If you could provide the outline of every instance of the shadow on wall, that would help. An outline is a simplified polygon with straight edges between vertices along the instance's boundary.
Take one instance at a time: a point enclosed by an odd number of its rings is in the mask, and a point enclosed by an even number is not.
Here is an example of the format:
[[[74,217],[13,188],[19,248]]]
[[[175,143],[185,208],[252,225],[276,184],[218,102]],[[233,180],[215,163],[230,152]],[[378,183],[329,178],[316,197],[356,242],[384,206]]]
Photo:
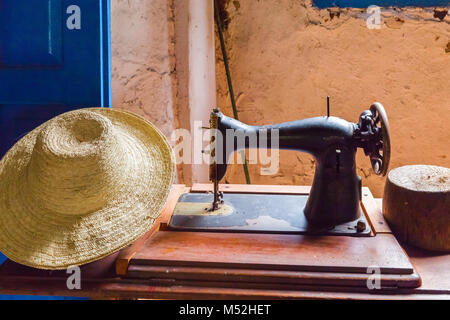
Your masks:
[[[433,7],[437,6],[444,7],[449,6],[450,2],[449,0],[313,0],[314,6],[320,8],[335,7],[348,8],[346,7],[361,8],[366,8],[371,5],[376,5],[382,7],[396,6],[401,7],[411,6],[422,7]]]

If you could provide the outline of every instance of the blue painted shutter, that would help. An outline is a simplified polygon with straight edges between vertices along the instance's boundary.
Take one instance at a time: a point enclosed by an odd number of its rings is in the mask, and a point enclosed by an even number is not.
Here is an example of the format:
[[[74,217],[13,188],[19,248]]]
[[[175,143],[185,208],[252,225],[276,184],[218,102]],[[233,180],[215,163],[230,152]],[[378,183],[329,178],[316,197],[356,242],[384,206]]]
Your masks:
[[[99,106],[110,106],[111,102],[110,88],[109,1],[89,0],[0,0],[0,157],[21,137],[44,121],[58,114],[75,108]]]
[[[63,112],[84,107],[111,107],[110,66],[110,0],[0,0],[0,157],[2,157],[11,146],[27,133],[45,121]],[[6,259],[0,254],[0,264]]]

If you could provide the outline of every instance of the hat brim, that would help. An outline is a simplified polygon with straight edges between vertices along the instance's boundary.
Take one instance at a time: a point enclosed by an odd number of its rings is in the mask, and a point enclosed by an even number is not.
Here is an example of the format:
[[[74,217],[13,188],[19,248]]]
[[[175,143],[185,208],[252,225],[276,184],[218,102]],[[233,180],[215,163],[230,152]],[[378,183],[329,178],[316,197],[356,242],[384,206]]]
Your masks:
[[[41,269],[65,269],[71,266],[82,265],[105,257],[131,244],[149,230],[158,216],[167,199],[174,177],[175,160],[172,149],[164,135],[152,124],[139,116],[125,111],[105,108],[82,109],[98,113],[108,118],[127,143],[128,151],[133,162],[128,173],[127,183],[118,187],[117,197],[108,205],[94,212],[79,216],[65,215],[47,210],[29,196],[26,183],[27,170],[37,135],[45,124],[30,132],[12,147],[0,162],[0,251],[10,259],[21,264]]]

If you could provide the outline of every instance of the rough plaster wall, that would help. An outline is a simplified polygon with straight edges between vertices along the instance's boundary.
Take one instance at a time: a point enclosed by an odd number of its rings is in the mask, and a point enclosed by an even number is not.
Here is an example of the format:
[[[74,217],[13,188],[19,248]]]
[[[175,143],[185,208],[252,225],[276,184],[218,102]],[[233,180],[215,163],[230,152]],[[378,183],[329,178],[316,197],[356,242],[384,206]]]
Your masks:
[[[360,10],[319,10],[312,7],[310,1],[299,0],[263,1],[228,1],[229,24],[226,33],[226,41],[230,58],[232,76],[240,118],[243,122],[256,125],[281,122],[326,114],[326,96],[331,95],[331,114],[356,123],[361,112],[366,109],[375,101],[383,103],[389,116],[392,148],[391,169],[405,164],[432,164],[450,167],[450,19],[448,15],[441,21],[431,13],[418,8],[383,13],[384,26],[379,30],[369,30]],[[314,161],[309,155],[291,151],[280,151],[281,162],[278,174],[271,176],[260,176],[260,165],[249,165],[253,184],[287,184],[310,185],[313,179]],[[370,187],[375,196],[382,197],[385,179],[373,174],[368,158],[358,151],[357,160],[357,172],[363,179],[363,184]],[[220,49],[216,40],[218,104],[226,115],[232,115]],[[245,183],[242,165],[232,165],[225,179],[231,183]]]
[[[163,0],[113,0],[112,5],[112,77],[113,107],[128,110],[141,115],[156,125],[168,138],[174,127],[173,105],[174,101],[174,77],[173,32],[170,21],[171,17],[171,11],[168,5],[171,1]]]

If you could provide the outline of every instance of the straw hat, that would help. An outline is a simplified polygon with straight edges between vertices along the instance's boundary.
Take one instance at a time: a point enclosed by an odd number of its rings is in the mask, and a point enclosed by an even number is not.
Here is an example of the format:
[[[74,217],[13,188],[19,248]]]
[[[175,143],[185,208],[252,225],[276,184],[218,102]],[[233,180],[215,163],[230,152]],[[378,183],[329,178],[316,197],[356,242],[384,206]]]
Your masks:
[[[132,243],[150,229],[166,201],[174,176],[174,157],[171,147],[161,132],[150,123],[140,117],[130,113],[106,108],[92,108],[68,112],[46,122],[28,134],[13,146],[0,162],[0,251],[12,260],[22,264],[42,269],[64,269],[68,267],[88,263],[106,256]]]

